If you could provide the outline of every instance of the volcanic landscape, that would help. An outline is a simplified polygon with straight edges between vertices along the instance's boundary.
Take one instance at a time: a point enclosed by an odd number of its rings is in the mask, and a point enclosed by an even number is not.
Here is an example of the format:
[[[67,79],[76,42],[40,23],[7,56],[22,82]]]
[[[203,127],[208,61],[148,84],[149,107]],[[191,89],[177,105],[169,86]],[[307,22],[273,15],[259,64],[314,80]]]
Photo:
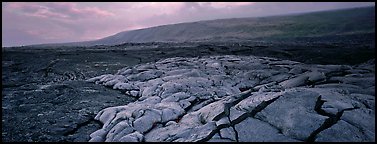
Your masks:
[[[360,8],[293,15],[258,18],[227,19],[168,25],[124,32],[98,40],[93,41],[57,44],[47,44],[2,48],[2,141],[7,142],[21,141],[52,142],[187,142],[300,142],[375,142],[375,7]]]

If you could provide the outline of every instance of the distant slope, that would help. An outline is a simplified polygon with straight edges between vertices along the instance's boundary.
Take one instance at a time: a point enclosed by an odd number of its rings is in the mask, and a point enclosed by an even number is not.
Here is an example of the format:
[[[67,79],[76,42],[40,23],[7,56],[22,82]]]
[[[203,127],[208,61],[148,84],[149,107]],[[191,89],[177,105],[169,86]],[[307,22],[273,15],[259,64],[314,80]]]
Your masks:
[[[224,19],[186,23],[167,25],[160,26],[142,29],[122,32],[116,34],[102,39],[92,41],[57,44],[55,45],[78,45],[82,46],[103,45],[113,45],[128,42],[174,42],[197,41],[236,41],[245,40],[262,39],[266,40],[270,39],[274,39],[304,37],[315,37],[337,35],[362,34],[374,33],[375,29],[375,7],[366,7],[362,8],[356,8],[309,13],[281,16],[276,16],[253,18],[244,18]]]

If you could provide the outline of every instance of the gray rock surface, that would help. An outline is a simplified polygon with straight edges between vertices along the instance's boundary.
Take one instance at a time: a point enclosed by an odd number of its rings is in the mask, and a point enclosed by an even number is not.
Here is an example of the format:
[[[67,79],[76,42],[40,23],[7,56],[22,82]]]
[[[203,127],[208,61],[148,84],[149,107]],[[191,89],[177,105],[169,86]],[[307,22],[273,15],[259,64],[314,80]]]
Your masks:
[[[283,135],[279,130],[275,128],[268,123],[252,118],[248,118],[246,119],[240,123],[235,125],[236,130],[238,133],[240,142],[272,142],[287,141],[291,142],[294,141],[299,141]]]
[[[369,141],[374,141],[375,127],[375,92],[370,88],[375,86],[374,62],[355,66],[339,65],[310,65],[292,61],[264,57],[224,55],[226,56],[211,56],[191,58],[185,58],[177,57],[160,60],[156,62],[137,65],[133,67],[127,67],[120,70],[115,74],[102,75],[86,80],[116,89],[139,99],[135,102],[122,106],[106,108],[99,112],[95,118],[104,124],[102,128],[90,135],[92,141],[102,141],[157,142],[161,141],[178,142],[188,141],[192,142],[209,141],[215,142],[226,141],[230,142],[247,141],[267,141],[271,142],[282,141],[304,141],[308,142],[319,141],[350,141],[354,142]],[[341,133],[346,130],[344,135]]]
[[[256,117],[260,119],[268,122],[278,128],[281,129],[283,134],[291,137],[297,139],[304,141],[313,131],[319,128],[326,118],[325,116],[319,115],[317,113],[314,109],[318,98],[320,95],[317,93],[304,89],[296,89],[290,89],[281,95],[279,99],[274,102],[257,114]]]
[[[366,141],[364,137],[366,136],[354,126],[342,120],[341,120],[336,123],[336,124],[329,128],[321,132],[318,136],[317,141],[320,142],[341,142],[360,141]]]

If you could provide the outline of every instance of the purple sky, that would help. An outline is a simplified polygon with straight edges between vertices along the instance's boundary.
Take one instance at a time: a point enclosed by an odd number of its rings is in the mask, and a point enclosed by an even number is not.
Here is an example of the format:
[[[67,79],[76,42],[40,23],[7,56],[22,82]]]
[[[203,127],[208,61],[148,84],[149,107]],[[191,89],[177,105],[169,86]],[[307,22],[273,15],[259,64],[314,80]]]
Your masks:
[[[375,6],[375,2],[285,2],[281,3],[277,2],[191,2],[187,3],[183,2],[109,2],[105,3],[93,2],[69,2],[33,3],[29,2],[25,3],[19,2],[2,2],[2,46],[14,46],[45,43],[54,43],[93,40],[109,36],[122,31],[144,28],[161,25],[168,24],[225,18],[248,17],[264,16],[316,11],[333,9],[368,6]]]

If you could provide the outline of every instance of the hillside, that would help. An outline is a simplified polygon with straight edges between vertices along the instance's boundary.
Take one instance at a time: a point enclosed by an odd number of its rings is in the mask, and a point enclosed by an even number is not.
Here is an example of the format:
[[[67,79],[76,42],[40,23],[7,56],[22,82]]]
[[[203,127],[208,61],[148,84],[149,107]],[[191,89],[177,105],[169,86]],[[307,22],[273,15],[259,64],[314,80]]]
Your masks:
[[[279,16],[262,17],[252,18],[242,18],[224,19],[204,21],[166,25],[130,31],[121,32],[114,35],[97,40],[92,41],[57,44],[58,45],[70,45],[74,46],[78,45],[82,46],[105,45],[112,45],[124,43],[157,42],[171,42],[204,41],[234,41],[257,40],[270,40],[309,37],[314,37],[333,36],[335,39],[337,36],[352,35],[374,34],[375,28],[375,7],[364,7],[362,8],[357,8],[338,10],[327,11],[299,14]]]

